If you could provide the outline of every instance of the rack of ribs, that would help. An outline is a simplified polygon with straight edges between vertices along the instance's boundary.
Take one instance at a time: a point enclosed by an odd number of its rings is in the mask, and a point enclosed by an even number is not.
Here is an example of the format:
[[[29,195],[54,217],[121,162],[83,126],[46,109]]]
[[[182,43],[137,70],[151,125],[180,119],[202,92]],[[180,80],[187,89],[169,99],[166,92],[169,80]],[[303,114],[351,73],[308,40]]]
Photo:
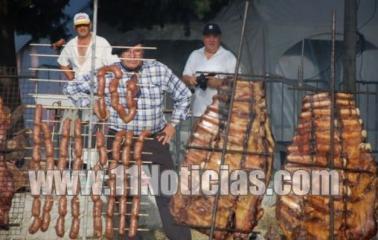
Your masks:
[[[230,172],[237,169],[249,171],[258,169],[266,173],[263,181],[267,184],[271,174],[274,142],[266,109],[265,91],[263,81],[250,82],[238,80],[236,84],[236,89],[231,114],[231,121],[227,123],[231,95],[230,87],[225,85],[219,90],[219,94],[215,96],[213,102],[202,116],[194,127],[182,165],[190,168],[196,165],[200,166],[200,170],[213,170],[219,172],[223,146],[225,139],[225,124],[230,124],[224,164],[228,166]],[[262,217],[263,211],[261,207],[262,196],[250,195],[240,196],[228,194],[219,196],[214,228],[215,230],[213,238],[218,239],[225,239],[236,235],[241,239],[246,238],[257,224],[258,220]],[[214,203],[215,195],[183,195],[179,192],[171,199],[171,212],[177,223],[190,226],[208,234],[212,224],[212,210]],[[186,188],[194,190],[196,188],[195,184]]]
[[[366,141],[367,134],[363,127],[362,121],[359,115],[359,111],[351,94],[337,93],[335,97],[334,137],[334,169],[338,176],[338,181],[329,183],[337,188],[338,194],[333,196],[333,231],[335,239],[369,239],[376,235],[376,220],[374,215],[376,198],[376,164],[371,153],[371,146]],[[308,172],[315,170],[327,170],[330,149],[331,103],[331,96],[327,93],[320,93],[304,97],[298,126],[292,143],[288,148],[287,161],[283,168],[291,173],[297,170],[304,170]],[[276,211],[279,225],[287,239],[329,239],[331,222],[330,212],[332,211],[329,205],[330,198],[327,190],[326,195],[310,194],[301,196],[292,194],[279,197]],[[312,188],[321,190],[319,182],[313,182]],[[288,181],[294,185],[299,182]]]

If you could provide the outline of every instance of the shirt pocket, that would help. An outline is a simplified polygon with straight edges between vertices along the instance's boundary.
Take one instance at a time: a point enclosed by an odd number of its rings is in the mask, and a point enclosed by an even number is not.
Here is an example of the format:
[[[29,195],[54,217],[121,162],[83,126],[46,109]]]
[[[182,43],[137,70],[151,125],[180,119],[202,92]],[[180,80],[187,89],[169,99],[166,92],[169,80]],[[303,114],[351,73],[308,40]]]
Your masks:
[[[141,108],[148,109],[157,108],[161,108],[163,101],[163,97],[162,93],[161,86],[154,84],[148,84],[140,86],[140,94],[138,98],[138,107]]]

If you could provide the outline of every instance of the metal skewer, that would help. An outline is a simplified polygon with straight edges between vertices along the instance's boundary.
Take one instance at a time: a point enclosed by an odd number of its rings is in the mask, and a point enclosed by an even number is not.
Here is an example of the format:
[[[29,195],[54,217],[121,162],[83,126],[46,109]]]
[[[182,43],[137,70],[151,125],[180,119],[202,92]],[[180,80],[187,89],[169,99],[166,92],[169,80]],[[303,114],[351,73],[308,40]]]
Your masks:
[[[239,69],[240,65],[242,50],[243,46],[245,29],[248,12],[249,4],[249,0],[245,0],[245,5],[242,26],[240,40],[236,65],[235,67],[233,80],[232,85],[231,98],[228,113],[228,120],[227,122],[231,123],[231,116],[234,100],[234,98],[236,90],[236,81],[238,78]],[[218,204],[220,195],[220,191],[217,191],[217,193],[214,201],[214,205],[212,206],[211,227],[210,229],[209,240],[213,239],[213,237],[215,229],[216,217],[218,208]],[[228,141],[228,137],[230,128],[230,124],[226,124],[225,137],[222,152],[220,165],[219,168],[223,165],[225,161],[225,157],[227,149]],[[218,176],[218,181],[221,182],[221,176]]]

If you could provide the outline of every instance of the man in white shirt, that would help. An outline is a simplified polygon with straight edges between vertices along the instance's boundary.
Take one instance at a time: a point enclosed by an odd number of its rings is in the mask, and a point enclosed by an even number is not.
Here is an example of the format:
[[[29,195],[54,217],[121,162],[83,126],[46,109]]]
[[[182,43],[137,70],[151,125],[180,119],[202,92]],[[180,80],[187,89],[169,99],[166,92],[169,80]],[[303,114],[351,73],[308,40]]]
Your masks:
[[[220,76],[218,75],[206,77],[207,84],[203,85],[203,82],[199,82],[195,72],[213,72],[234,73],[235,70],[236,60],[235,56],[229,51],[225,49],[221,46],[221,28],[216,24],[210,23],[205,25],[203,32],[203,41],[204,47],[193,51],[190,55],[185,66],[182,79],[189,87],[195,87],[195,90],[193,102],[193,117],[199,117],[203,114],[207,107],[212,102],[212,98],[217,92],[217,87],[221,86]]]
[[[74,25],[77,36],[69,41],[63,49],[57,61],[59,63],[61,70],[67,70],[64,73],[68,80],[72,80],[79,77],[79,75],[87,74],[91,71],[92,63],[92,51],[93,37],[91,31],[91,22],[89,16],[85,13],[77,13],[74,17]],[[95,69],[99,69],[103,66],[112,64],[119,61],[116,55],[112,55],[112,49],[107,40],[100,36],[96,36],[95,63]]]
[[[73,22],[77,36],[70,40],[65,46],[58,57],[57,61],[63,71],[65,69],[64,74],[69,81],[76,79],[79,79],[79,77],[90,73],[92,68],[92,54],[93,36],[91,32],[91,21],[87,13],[76,13]],[[107,65],[111,65],[119,60],[117,56],[112,54],[112,48],[108,41],[102,37],[98,36],[95,36],[96,43],[95,56],[95,70]],[[79,111],[75,109],[71,110],[65,110],[63,114],[62,121],[66,118],[76,119],[79,115]],[[95,120],[95,117],[90,110],[82,110],[81,113],[82,121],[88,121],[92,116]],[[83,93],[83,97],[87,97],[90,93]],[[75,106],[79,108],[84,106]]]

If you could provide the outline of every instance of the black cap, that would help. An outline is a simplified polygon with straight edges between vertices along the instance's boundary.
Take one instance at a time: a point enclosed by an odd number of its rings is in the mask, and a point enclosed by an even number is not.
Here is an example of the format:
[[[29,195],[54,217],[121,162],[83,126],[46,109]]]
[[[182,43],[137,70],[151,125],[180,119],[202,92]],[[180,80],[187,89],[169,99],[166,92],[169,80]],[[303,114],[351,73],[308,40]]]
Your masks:
[[[140,44],[144,45],[144,37],[141,33],[137,32],[133,32],[129,34],[128,34],[125,39],[114,44],[115,45],[120,45],[132,47],[137,45]],[[114,48],[112,52],[113,52],[113,54],[121,55],[123,52],[127,50],[127,48]]]
[[[218,25],[214,23],[210,23],[206,24],[203,30],[203,35],[207,35],[212,34],[217,35],[221,35],[221,33],[222,33],[220,28],[219,25]]]

